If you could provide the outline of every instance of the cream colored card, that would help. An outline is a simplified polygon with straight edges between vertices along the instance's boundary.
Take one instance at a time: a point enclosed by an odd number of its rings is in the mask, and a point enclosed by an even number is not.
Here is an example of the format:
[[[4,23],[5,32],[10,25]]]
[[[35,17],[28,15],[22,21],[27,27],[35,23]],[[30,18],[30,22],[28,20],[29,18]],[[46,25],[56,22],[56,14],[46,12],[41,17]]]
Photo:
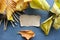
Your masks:
[[[40,16],[36,15],[21,15],[20,18],[20,22],[21,26],[28,26],[26,27],[31,26],[35,26],[39,27],[40,25]]]

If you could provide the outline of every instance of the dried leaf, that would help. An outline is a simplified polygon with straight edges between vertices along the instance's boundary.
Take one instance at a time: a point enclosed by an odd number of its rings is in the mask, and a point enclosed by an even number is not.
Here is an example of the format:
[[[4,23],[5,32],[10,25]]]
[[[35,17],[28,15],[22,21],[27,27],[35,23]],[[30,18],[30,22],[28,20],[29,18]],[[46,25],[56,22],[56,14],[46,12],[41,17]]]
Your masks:
[[[20,1],[19,0],[16,6],[16,10],[21,11],[27,8],[28,4],[28,3],[23,1],[23,0]]]
[[[7,6],[5,2],[7,1],[5,0],[0,0],[0,13],[4,13],[6,6]]]
[[[49,10],[50,6],[47,2],[46,0],[32,0],[30,3],[30,7],[36,9],[38,9]]]
[[[50,18],[45,21],[41,24],[41,27],[45,34],[48,35],[52,24],[52,20],[53,16],[50,17]]]
[[[5,15],[6,15],[8,20],[10,20],[14,21],[12,16],[14,11],[21,11],[27,8],[28,4],[28,2],[32,1],[30,0],[0,0],[0,15],[1,13]]]
[[[18,33],[22,35],[22,37],[24,37],[28,40],[36,35],[35,34],[32,30],[22,30]]]
[[[0,0],[0,7],[1,5],[0,9],[1,7],[0,11],[1,9],[0,13],[5,14],[6,15],[8,20],[13,20],[12,13],[13,13],[15,9],[15,5],[17,5],[11,0]],[[2,13],[2,11],[3,11],[3,12]]]
[[[33,0],[20,0],[17,2],[16,9],[17,10],[21,11],[27,8],[28,6],[28,2],[31,2]]]

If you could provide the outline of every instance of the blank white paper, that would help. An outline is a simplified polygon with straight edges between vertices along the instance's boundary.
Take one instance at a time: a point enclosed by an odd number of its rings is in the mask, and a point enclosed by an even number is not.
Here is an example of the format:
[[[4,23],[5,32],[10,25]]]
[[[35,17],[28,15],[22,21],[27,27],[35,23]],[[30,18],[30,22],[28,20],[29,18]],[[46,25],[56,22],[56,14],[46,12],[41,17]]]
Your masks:
[[[40,16],[38,15],[21,15],[20,18],[20,22],[21,26],[28,26],[26,27],[31,26],[40,26]]]

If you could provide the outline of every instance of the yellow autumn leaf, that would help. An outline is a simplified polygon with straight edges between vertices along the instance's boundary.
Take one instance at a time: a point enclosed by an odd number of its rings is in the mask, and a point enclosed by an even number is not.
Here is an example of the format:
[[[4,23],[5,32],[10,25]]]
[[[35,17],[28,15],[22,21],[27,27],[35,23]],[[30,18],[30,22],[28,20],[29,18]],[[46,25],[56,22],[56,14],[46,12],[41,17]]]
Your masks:
[[[21,11],[27,8],[28,4],[28,2],[32,1],[30,0],[0,0],[0,14],[3,14],[7,16],[7,19],[13,21],[13,16],[12,16],[15,10],[16,11]]]
[[[55,0],[56,5],[60,8],[60,0]]]
[[[59,15],[60,13],[60,0],[55,0],[53,6],[50,11],[56,14],[57,15]]]
[[[28,3],[23,1],[23,0],[20,1],[19,0],[16,6],[16,10],[21,11],[27,8],[28,7]]]
[[[16,10],[21,11],[27,8],[28,6],[28,2],[31,2],[33,0],[20,0],[17,2],[16,9]]]
[[[60,16],[57,17],[56,16],[54,22],[53,27],[56,29],[60,29]]]
[[[16,3],[11,0],[8,0],[7,5],[6,11],[7,19],[13,21],[14,21],[13,19],[13,15],[12,17],[14,10],[15,12],[15,9]]]
[[[52,16],[49,18],[41,24],[41,29],[44,31],[45,35],[48,35],[51,27],[53,21],[52,20],[53,16]]]
[[[7,19],[11,21],[14,21],[12,16],[13,10],[9,8],[8,10],[7,8],[6,14],[7,12],[6,16],[7,14]]]
[[[32,0],[30,3],[30,7],[36,9],[48,10],[50,9],[50,5],[48,4],[46,0]]]
[[[55,2],[54,4],[50,11],[53,13],[56,13],[54,14],[59,15],[60,14],[60,10],[58,6],[57,6]]]
[[[6,8],[6,6],[7,6],[5,2],[7,1],[5,0],[0,0],[0,14],[3,14]]]

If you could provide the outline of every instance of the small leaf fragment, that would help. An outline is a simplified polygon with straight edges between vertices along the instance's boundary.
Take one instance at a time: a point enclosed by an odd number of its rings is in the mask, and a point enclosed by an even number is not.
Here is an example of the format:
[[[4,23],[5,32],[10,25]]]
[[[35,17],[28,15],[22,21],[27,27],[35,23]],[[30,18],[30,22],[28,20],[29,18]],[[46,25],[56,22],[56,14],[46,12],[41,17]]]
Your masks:
[[[60,0],[55,0],[56,5],[60,8]]]
[[[60,16],[59,16],[55,18],[53,26],[55,29],[60,29]]]
[[[55,0],[54,4],[53,5],[53,6],[50,11],[56,14],[57,15],[59,15],[60,13],[60,2],[57,0],[58,1]]]
[[[35,34],[32,30],[22,30],[19,32],[17,32],[23,36],[21,37],[24,37],[28,40],[36,35]]]
[[[53,16],[50,17],[50,18],[45,21],[41,24],[41,28],[44,32],[47,36],[48,35],[51,27],[53,21],[52,20]]]

